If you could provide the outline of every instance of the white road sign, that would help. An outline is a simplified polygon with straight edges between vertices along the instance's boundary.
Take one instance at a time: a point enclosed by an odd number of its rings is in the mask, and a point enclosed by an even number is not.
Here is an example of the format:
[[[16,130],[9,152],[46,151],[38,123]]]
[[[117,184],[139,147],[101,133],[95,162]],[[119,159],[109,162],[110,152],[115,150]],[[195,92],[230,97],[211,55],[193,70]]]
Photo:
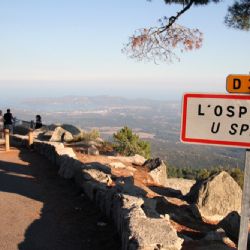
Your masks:
[[[181,141],[188,143],[194,143],[211,144],[238,147],[250,148],[250,95],[211,94],[185,94],[183,98],[182,123],[181,136]]]

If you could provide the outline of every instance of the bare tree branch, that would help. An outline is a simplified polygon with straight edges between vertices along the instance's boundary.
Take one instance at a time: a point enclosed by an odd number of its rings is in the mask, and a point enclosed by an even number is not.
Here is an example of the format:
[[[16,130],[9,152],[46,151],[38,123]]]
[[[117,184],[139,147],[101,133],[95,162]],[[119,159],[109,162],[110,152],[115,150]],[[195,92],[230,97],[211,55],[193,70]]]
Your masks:
[[[169,19],[169,20],[168,24],[164,26],[159,28],[159,32],[161,33],[168,29],[169,28],[175,23],[177,19],[189,9],[190,9],[193,4],[196,1],[192,0],[179,12],[176,12],[178,13],[174,16],[171,16]]]
[[[197,29],[190,29],[180,25],[174,24],[163,32],[158,32],[158,27],[147,29],[140,29],[135,32],[134,36],[130,37],[129,41],[124,47],[122,51],[126,54],[131,58],[136,59],[140,61],[144,60],[149,61],[153,61],[157,63],[161,61],[168,62],[172,62],[175,60],[179,60],[179,58],[174,51],[179,51],[180,53],[191,50],[200,48],[203,40],[202,33]]]
[[[145,28],[137,30],[134,35],[130,38],[128,43],[124,47],[122,51],[126,54],[131,58],[136,59],[140,61],[144,60],[149,61],[153,61],[157,63],[161,61],[168,62],[172,62],[175,60],[179,60],[179,58],[175,52],[173,51],[177,51],[181,52],[200,48],[203,40],[201,32],[197,29],[190,29],[180,25],[177,25],[176,22],[178,18],[191,8],[192,5],[195,4],[195,0],[190,0],[184,5],[183,9],[176,13],[176,15],[169,18],[164,17],[158,21],[162,22],[160,27],[152,27],[148,29]]]

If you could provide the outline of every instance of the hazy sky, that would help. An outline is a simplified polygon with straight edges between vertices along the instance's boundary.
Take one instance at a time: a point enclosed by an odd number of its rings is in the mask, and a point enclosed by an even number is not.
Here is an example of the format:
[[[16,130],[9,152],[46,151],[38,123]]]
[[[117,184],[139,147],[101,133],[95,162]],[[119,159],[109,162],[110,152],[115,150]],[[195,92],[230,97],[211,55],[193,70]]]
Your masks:
[[[181,6],[175,5],[171,6],[165,5],[163,0],[154,0],[150,2],[143,0],[30,0],[0,0],[0,28],[1,32],[0,47],[0,77],[1,93],[5,91],[4,97],[9,98],[15,96],[58,96],[71,94],[84,95],[106,94],[133,97],[150,97],[156,99],[172,99],[180,96],[184,92],[225,92],[225,80],[227,75],[232,73],[247,74],[250,70],[250,32],[237,31],[224,26],[223,21],[228,5],[234,1],[225,1],[219,4],[211,4],[207,7],[195,7],[187,13],[180,19],[180,23],[193,28],[198,28],[204,32],[204,42],[202,48],[193,52],[188,52],[181,55],[181,61],[173,64],[165,64],[157,65],[153,63],[135,62],[120,52],[123,46],[136,29],[155,25],[160,17],[173,15]]]

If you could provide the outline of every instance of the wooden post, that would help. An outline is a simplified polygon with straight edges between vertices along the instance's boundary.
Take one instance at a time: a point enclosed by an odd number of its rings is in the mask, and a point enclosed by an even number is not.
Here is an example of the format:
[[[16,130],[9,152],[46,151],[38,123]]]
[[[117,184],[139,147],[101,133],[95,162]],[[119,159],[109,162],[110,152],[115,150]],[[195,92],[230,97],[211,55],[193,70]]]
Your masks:
[[[33,130],[31,129],[29,130],[28,139],[28,145],[29,147],[33,144],[34,138]]]
[[[9,129],[5,129],[4,131],[5,139],[5,150],[8,151],[10,150],[10,133]]]
[[[245,161],[244,180],[243,192],[242,196],[241,209],[241,216],[240,227],[238,245],[238,250],[245,250],[247,249],[248,237],[249,214],[250,210],[250,149],[247,149],[246,152]]]

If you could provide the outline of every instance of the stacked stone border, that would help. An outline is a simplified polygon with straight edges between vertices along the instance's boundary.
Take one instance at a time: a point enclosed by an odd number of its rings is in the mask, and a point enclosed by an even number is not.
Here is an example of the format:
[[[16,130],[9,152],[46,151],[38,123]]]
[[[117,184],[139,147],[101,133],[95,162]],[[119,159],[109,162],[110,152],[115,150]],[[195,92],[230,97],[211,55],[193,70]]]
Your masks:
[[[179,238],[175,230],[171,225],[168,217],[161,217],[154,208],[156,204],[154,200],[149,198],[141,197],[135,194],[127,193],[118,185],[110,187],[106,184],[111,180],[112,176],[108,171],[108,167],[106,168],[100,164],[92,165],[84,164],[78,160],[72,148],[65,147],[62,143],[50,142],[35,140],[33,144],[33,149],[46,158],[59,168],[58,174],[65,179],[72,179],[78,187],[80,187],[90,200],[95,203],[98,208],[109,218],[113,220],[116,229],[120,237],[123,250],[155,250],[159,249],[164,250],[178,250],[182,248],[183,239]],[[28,145],[28,136],[11,135],[11,145],[19,147]]]

